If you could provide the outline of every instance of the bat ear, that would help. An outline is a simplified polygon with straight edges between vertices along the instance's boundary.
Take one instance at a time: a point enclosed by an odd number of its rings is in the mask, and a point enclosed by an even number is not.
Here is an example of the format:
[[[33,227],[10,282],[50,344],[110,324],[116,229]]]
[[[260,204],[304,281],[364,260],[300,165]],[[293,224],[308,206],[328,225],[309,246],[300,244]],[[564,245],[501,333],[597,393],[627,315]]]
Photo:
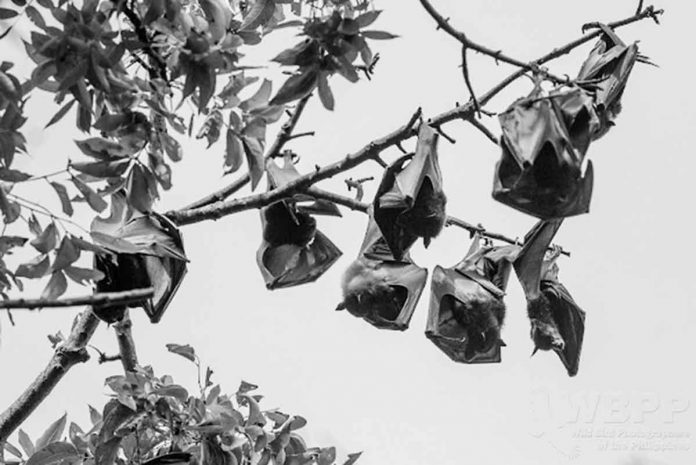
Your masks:
[[[542,268],[546,252],[554,237],[563,221],[561,218],[555,220],[539,221],[525,237],[524,245],[514,261],[514,268],[528,300],[536,297],[539,293],[542,274]]]

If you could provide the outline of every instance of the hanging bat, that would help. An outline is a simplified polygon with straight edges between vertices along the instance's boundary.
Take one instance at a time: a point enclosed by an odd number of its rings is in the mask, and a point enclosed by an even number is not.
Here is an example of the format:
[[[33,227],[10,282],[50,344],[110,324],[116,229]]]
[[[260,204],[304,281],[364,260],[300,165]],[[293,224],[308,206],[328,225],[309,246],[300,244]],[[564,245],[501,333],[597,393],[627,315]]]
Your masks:
[[[342,253],[324,234],[317,230],[317,221],[311,214],[340,215],[336,205],[330,202],[316,200],[306,195],[298,195],[290,199],[279,201],[261,209],[263,240],[257,254],[257,262],[268,289],[279,289],[303,284],[315,281],[338,260]],[[300,176],[292,162],[292,158],[287,156],[283,167],[279,167],[275,162],[270,161],[267,166],[270,189],[283,185]]]
[[[575,87],[565,90],[557,90],[548,95],[543,94],[541,87],[537,86],[529,96],[518,100],[499,116],[502,132],[501,144],[502,155],[495,169],[493,196],[496,200],[520,211],[542,219],[561,218],[585,213],[589,211],[593,182],[592,162],[584,161],[592,133],[600,124],[593,108],[591,96],[583,89]]]
[[[438,161],[437,150],[438,134],[426,123],[420,125],[417,145],[415,154],[401,157],[386,169],[373,203],[374,217],[395,259],[400,259],[419,237],[423,238],[424,244],[427,248],[432,239],[438,235],[444,226],[446,218],[445,208],[446,198],[442,186],[442,177]]]
[[[353,315],[363,319],[374,326],[381,329],[404,330],[408,328],[410,321],[427,279],[427,270],[416,266],[407,254],[399,260],[395,259],[372,215],[371,207],[367,231],[358,258],[348,267],[343,276],[342,283],[343,301],[337,306],[337,310],[347,310]]]
[[[593,140],[598,139],[609,131],[622,108],[621,99],[634,64],[638,61],[652,65],[649,59],[639,53],[637,43],[626,45],[611,28],[601,23],[602,35],[585,61],[582,65],[577,78],[580,84],[593,92],[597,111],[602,124],[592,134]]]
[[[151,287],[155,288],[153,297],[140,302],[129,304],[129,307],[143,307],[151,322],[155,323],[159,322],[178,289],[187,271],[187,259],[184,251],[183,240],[178,228],[167,218],[155,212],[141,213],[130,208],[127,203],[125,194],[120,191],[112,195],[110,218],[105,219],[97,218],[93,221],[91,235],[95,242],[111,253],[107,255],[95,255],[94,266],[106,276],[96,284],[96,292],[116,292]],[[94,306],[93,310],[99,318],[109,323],[114,323],[124,317],[126,305],[115,306]]]
[[[525,242],[514,263],[514,267],[526,296],[528,314],[531,325],[530,333],[535,345],[534,354],[539,350],[553,350],[559,357],[570,376],[575,376],[578,371],[585,326],[585,313],[574,301],[567,290],[558,280],[558,267],[555,261],[559,254],[556,250],[547,256],[548,247],[560,226],[563,220],[552,220],[550,221],[541,221],[525,236]]]
[[[517,246],[494,247],[488,244],[482,246],[480,237],[476,234],[469,251],[463,260],[453,268],[443,268],[439,266],[434,269],[431,285],[432,289],[426,336],[430,339],[454,361],[466,363],[497,363],[501,361],[501,347],[505,345],[500,336],[500,331],[504,323],[506,309],[503,298],[511,268],[511,264],[519,250]]]

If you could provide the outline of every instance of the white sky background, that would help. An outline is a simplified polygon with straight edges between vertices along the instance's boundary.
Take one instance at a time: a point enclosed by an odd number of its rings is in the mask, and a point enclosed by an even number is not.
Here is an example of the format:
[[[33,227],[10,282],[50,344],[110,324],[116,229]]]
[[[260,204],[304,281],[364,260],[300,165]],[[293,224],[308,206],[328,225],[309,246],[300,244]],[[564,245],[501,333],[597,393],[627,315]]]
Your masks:
[[[188,275],[162,323],[152,326],[140,312],[134,312],[134,329],[140,361],[194,389],[196,369],[185,360],[166,351],[166,342],[189,343],[215,371],[214,380],[233,393],[241,378],[259,385],[265,408],[279,407],[310,420],[304,434],[310,443],[338,446],[340,455],[364,449],[360,464],[541,464],[693,464],[696,457],[696,385],[691,354],[695,353],[696,307],[692,270],[694,226],[692,181],[696,163],[688,150],[695,121],[691,27],[696,8],[691,1],[659,3],[667,10],[660,28],[649,20],[619,30],[625,41],[641,39],[641,51],[660,65],[660,69],[637,64],[629,82],[616,128],[589,149],[596,170],[592,213],[567,220],[556,238],[573,256],[560,260],[561,279],[588,315],[579,376],[569,379],[554,353],[541,353],[533,358],[523,295],[514,277],[510,280],[503,360],[501,365],[473,366],[455,364],[424,337],[428,288],[406,333],[380,331],[346,313],[333,311],[340,298],[340,274],[358,252],[366,221],[365,215],[346,211],[344,219],[320,218],[320,228],[344,251],[344,257],[314,285],[267,292],[254,260],[261,233],[258,212],[253,211],[183,228],[190,264]],[[333,161],[402,125],[419,105],[427,116],[440,113],[469,98],[459,71],[459,45],[435,27],[416,0],[377,0],[385,12],[374,27],[400,34],[400,39],[372,44],[382,57],[373,80],[351,85],[338,76],[330,80],[337,99],[336,112],[326,112],[315,97],[309,104],[296,131],[316,131],[316,137],[299,139],[288,145],[302,156],[301,170]],[[582,23],[598,20],[610,21],[632,15],[637,1],[452,1],[438,0],[435,5],[471,38],[522,60],[532,59],[579,36]],[[536,221],[490,199],[493,169],[500,151],[466,123],[455,121],[445,128],[458,144],[441,143],[440,155],[450,214],[520,238]],[[60,329],[66,335],[77,309],[14,314],[18,326],[12,327],[2,318],[0,409],[10,403],[42,369],[53,352],[45,336]],[[122,370],[118,364],[96,365],[96,355],[91,362],[75,367],[23,427],[34,437],[65,411],[80,424],[88,421],[86,402],[100,406],[107,400],[103,379]],[[43,173],[64,167],[66,157],[77,157],[73,117],[44,132],[41,128],[58,108],[46,97],[34,97],[30,103],[31,119],[25,127],[32,159],[21,167]],[[175,188],[162,197],[161,210],[183,206],[230,180],[220,179],[223,145],[205,152],[203,144],[183,141],[186,156],[174,169]],[[417,244],[412,255],[420,266],[454,265],[470,244],[466,232],[450,227],[426,250]],[[475,89],[481,94],[513,69],[472,53],[469,62]],[[265,47],[248,50],[249,61],[261,63],[297,40],[288,33],[276,33]],[[687,451],[631,451],[634,440],[617,437],[621,434],[681,434],[681,440],[646,439],[643,444],[654,449],[680,443]],[[550,65],[554,73],[575,75],[591,44]],[[500,111],[532,87],[524,78],[493,101],[486,109]],[[113,331],[100,326],[92,343],[110,354],[117,350]],[[2,58],[18,61],[20,48],[0,42]],[[629,450],[601,451],[598,435],[614,434],[610,446]],[[365,164],[351,176],[380,175],[375,164]],[[345,193],[341,178],[324,185]],[[572,405],[585,405],[575,423]],[[575,437],[589,428],[593,438]],[[38,198],[49,191],[37,190],[28,193]],[[498,134],[496,119],[485,121]]]

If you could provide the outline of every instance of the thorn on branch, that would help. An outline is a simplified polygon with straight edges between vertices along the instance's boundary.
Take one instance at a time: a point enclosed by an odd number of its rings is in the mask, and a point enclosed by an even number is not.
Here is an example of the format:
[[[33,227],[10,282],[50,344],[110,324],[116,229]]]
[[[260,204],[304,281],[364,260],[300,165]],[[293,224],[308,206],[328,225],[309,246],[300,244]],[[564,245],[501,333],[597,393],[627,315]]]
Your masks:
[[[456,140],[450,136],[446,133],[444,131],[441,126],[442,125],[436,125],[438,126],[434,126],[434,128],[437,132],[440,135],[451,143],[456,145]]]
[[[347,186],[349,192],[350,191],[355,188],[356,192],[356,196],[354,200],[361,201],[364,195],[364,191],[363,184],[369,181],[375,180],[371,175],[370,177],[361,178],[356,180],[350,178],[343,180]]]
[[[315,135],[315,131],[309,131],[305,132],[294,134],[289,135],[287,139],[288,141],[302,137],[313,136]]]
[[[639,1],[635,14],[638,15],[642,13],[643,9],[644,0],[639,0]]]
[[[401,142],[397,142],[395,145],[403,154],[407,154],[408,152],[403,146]]]
[[[387,162],[382,159],[379,154],[376,154],[373,158],[375,162],[377,162],[382,168],[386,168],[389,166]],[[404,153],[408,153],[406,152],[404,151]]]

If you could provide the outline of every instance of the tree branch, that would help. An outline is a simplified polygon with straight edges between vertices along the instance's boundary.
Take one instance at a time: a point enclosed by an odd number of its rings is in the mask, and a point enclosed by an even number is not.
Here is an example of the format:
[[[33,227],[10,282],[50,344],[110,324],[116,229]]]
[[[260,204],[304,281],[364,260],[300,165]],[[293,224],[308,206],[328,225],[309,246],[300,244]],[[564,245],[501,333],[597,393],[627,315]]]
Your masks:
[[[298,121],[301,116],[308,101],[312,94],[309,94],[298,101],[295,108],[290,117],[282,126],[276,137],[275,141],[268,150],[265,156],[266,160],[278,156],[286,143],[297,136],[293,136],[293,132]],[[224,200],[238,191],[250,182],[250,175],[247,173],[230,184],[215,192],[185,207],[184,210],[189,210],[203,207],[210,204]]]
[[[248,196],[244,198],[215,203],[198,209],[167,212],[166,216],[179,225],[184,225],[202,221],[216,219],[245,210],[258,208],[285,199],[319,181],[330,178],[337,174],[348,170],[368,160],[374,159],[384,150],[399,141],[412,136],[415,130],[414,126],[421,115],[420,107],[412,116],[407,124],[388,135],[370,143],[358,152],[351,154],[339,161],[302,176],[282,186],[267,192]]]
[[[370,159],[378,160],[380,152],[416,135],[418,130],[413,126],[420,116],[420,111],[413,115],[410,123],[379,139],[374,140],[359,151],[349,155],[337,162],[300,177],[290,183],[262,194],[255,194],[243,198],[226,201],[218,201],[199,208],[191,208],[165,213],[176,224],[184,225],[209,220],[215,220],[231,214],[250,209],[255,209],[286,198],[297,192],[305,189],[315,183],[350,169]],[[429,124],[436,128],[455,119],[468,120],[473,117],[476,108],[473,100],[440,114],[428,120]],[[539,66],[570,51],[600,35],[602,31],[593,31],[565,45],[555,49],[534,61],[530,66]],[[484,105],[507,86],[526,73],[530,67],[524,67],[508,76],[478,99],[479,105]],[[626,19],[607,24],[613,29],[662,14],[662,10],[656,10],[652,7],[646,7],[644,10]]]
[[[72,366],[89,360],[89,355],[85,347],[93,335],[100,321],[92,312],[91,308],[86,308],[76,319],[68,339],[56,349],[54,354],[48,364],[27,389],[0,416],[0,444],[4,443],[19,425],[28,418],[36,408],[50,393]]]
[[[135,371],[138,365],[138,360],[134,340],[132,334],[132,323],[127,310],[124,316],[119,322],[114,324],[114,329],[116,333],[119,349],[121,362],[125,371],[130,372]]]
[[[153,288],[145,288],[127,291],[107,293],[96,293],[91,295],[53,300],[49,299],[23,299],[25,298],[6,300],[0,301],[0,309],[34,309],[64,307],[70,307],[86,305],[93,306],[108,306],[135,302],[152,297],[155,294]]]
[[[462,53],[462,57],[464,72],[464,76],[468,87],[471,88],[466,67],[466,49],[471,49],[500,61],[519,67],[526,71],[530,71],[543,74],[548,79],[557,83],[565,83],[569,80],[564,77],[559,77],[539,68],[539,63],[534,62],[528,63],[515,59],[504,54],[499,50],[493,50],[470,40],[464,32],[459,31],[450,25],[448,19],[444,18],[433,6],[429,0],[419,0],[425,9],[437,23],[438,27],[460,42],[463,46]],[[475,100],[472,91],[472,98]]]
[[[355,199],[331,192],[319,189],[315,187],[309,187],[306,192],[318,199],[328,200],[340,205],[345,206],[355,211],[359,211],[364,213],[368,213],[369,204],[361,202]],[[446,226],[455,226],[469,231],[472,235],[477,233],[484,237],[512,244],[522,244],[516,239],[510,238],[502,234],[486,230],[482,225],[476,226],[458,218],[451,216],[447,216]],[[566,251],[560,247],[555,247],[562,255],[570,256],[570,252]],[[554,250],[554,246],[550,246],[548,250]]]

